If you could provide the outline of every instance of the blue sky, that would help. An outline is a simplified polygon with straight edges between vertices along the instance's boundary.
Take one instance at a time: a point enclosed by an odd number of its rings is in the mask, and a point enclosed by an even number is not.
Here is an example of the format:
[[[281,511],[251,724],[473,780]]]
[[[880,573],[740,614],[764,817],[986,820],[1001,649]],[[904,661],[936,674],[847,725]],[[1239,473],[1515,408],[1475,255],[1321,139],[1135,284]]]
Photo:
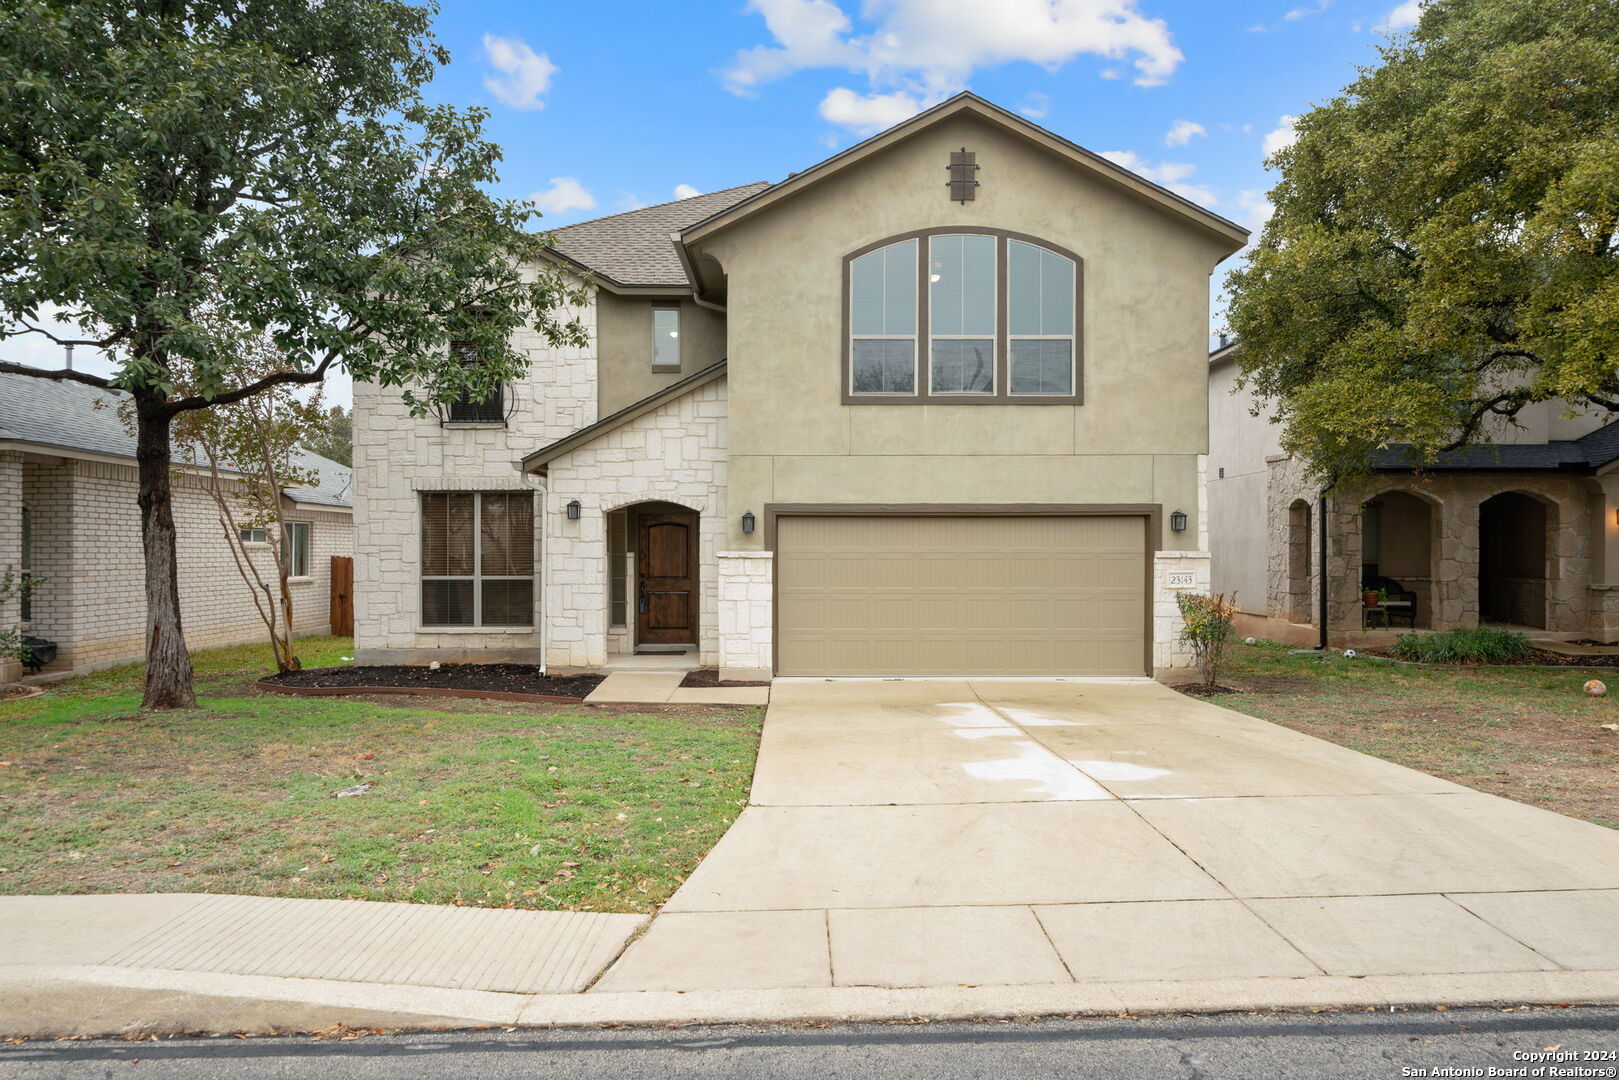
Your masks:
[[[1289,138],[1288,119],[1337,92],[1377,57],[1374,46],[1415,22],[1419,0],[1291,0],[1230,4],[1191,0],[690,0],[567,4],[514,0],[449,0],[435,27],[453,58],[426,91],[432,101],[490,108],[488,133],[506,152],[498,195],[534,199],[545,211],[544,224],[559,225],[757,180],[778,180],[963,88],[972,90],[1258,231],[1272,178],[1261,165],[1267,151]],[[4,346],[9,357],[56,366],[58,353],[49,343],[14,339]],[[330,396],[346,401],[348,386],[339,381]]]

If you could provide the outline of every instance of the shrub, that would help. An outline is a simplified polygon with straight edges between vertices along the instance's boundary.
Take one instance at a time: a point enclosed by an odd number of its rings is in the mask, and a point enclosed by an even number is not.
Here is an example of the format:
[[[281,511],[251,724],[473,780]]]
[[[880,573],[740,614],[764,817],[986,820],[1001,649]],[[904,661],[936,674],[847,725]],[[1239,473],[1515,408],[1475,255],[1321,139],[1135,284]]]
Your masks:
[[[1472,664],[1507,663],[1523,659],[1534,650],[1525,634],[1516,631],[1490,627],[1465,627],[1432,634],[1402,634],[1390,648],[1390,653],[1398,659],[1429,663]]]
[[[1233,620],[1236,612],[1235,593],[1229,599],[1226,594],[1210,595],[1182,592],[1176,597],[1184,625],[1180,636],[1192,649],[1205,687],[1217,686],[1217,674],[1227,646],[1234,635]]]

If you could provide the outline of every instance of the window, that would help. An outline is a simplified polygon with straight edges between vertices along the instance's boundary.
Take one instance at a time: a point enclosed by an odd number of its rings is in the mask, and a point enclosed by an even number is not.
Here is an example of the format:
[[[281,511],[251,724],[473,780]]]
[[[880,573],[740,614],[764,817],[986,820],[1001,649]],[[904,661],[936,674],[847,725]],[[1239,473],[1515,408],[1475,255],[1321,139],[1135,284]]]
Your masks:
[[[912,394],[916,389],[918,241],[911,239],[876,250],[852,260],[850,271],[851,387],[853,394]]]
[[[627,625],[627,592],[628,511],[619,510],[608,513],[609,603],[609,624],[614,627],[623,627]]]
[[[656,305],[653,309],[653,341],[652,364],[654,369],[671,370],[680,368],[681,362],[679,332],[680,313],[678,305]]]
[[[1072,394],[1074,385],[1075,289],[1075,262],[1042,247],[1017,240],[1008,241],[1008,294],[1011,394]]]
[[[288,522],[286,526],[282,556],[286,563],[289,577],[309,577],[310,570],[311,524],[306,522]]]
[[[1081,331],[1082,266],[1078,257],[1035,239],[990,229],[967,232],[939,228],[906,235],[848,255],[846,285],[845,403],[1079,403],[1082,399]]]
[[[529,492],[424,493],[422,497],[422,625],[427,626],[517,627],[533,625],[533,500]]]
[[[989,235],[937,235],[929,238],[930,387],[933,394],[991,394],[995,389],[996,281],[996,239]]]
[[[33,545],[31,511],[28,507],[23,507],[21,511],[21,531],[20,574],[22,586],[19,618],[21,622],[28,623],[32,618],[31,588],[29,583],[32,579],[32,549]]]
[[[505,386],[497,382],[484,396],[476,397],[464,392],[450,403],[444,417],[448,423],[493,423],[504,424],[506,419]],[[464,367],[473,368],[481,362],[477,344],[469,339],[452,339],[449,346],[450,353],[459,360]]]
[[[249,543],[267,543],[267,538],[265,529],[261,527],[244,527],[239,530],[240,539],[244,542]]]

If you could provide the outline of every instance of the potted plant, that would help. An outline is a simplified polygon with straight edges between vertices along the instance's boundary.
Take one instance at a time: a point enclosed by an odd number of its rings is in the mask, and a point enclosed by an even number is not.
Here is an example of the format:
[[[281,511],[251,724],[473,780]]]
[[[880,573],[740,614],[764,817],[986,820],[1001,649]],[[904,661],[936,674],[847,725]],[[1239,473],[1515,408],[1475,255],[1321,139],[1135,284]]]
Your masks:
[[[1363,603],[1366,608],[1370,608],[1374,607],[1379,603],[1380,599],[1381,590],[1375,589],[1365,589],[1363,592]]]

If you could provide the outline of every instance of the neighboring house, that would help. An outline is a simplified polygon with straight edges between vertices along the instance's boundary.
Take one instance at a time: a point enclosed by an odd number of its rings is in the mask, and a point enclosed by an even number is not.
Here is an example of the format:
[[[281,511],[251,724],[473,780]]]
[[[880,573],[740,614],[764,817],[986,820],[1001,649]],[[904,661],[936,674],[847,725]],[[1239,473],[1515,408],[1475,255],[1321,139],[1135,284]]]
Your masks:
[[[11,602],[0,613],[0,625],[21,625],[25,634],[57,643],[59,652],[47,672],[80,671],[143,658],[145,647],[144,574],[133,437],[117,414],[122,394],[78,383],[0,374],[0,572],[11,566],[43,580],[23,605]],[[266,635],[247,586],[238,573],[215,506],[200,475],[181,464],[173,479],[182,619],[188,645],[194,648],[255,640]],[[318,473],[318,486],[286,490],[295,573],[292,584],[295,631],[325,633],[329,625],[330,556],[353,555],[349,468],[305,451],[298,464]],[[268,544],[253,545],[267,574],[273,572]]]
[[[1556,401],[1535,404],[1488,433],[1489,443],[1443,454],[1434,464],[1415,470],[1402,448],[1387,449],[1374,464],[1373,480],[1325,493],[1327,621],[1333,645],[1380,639],[1385,628],[1447,628],[1488,624],[1517,626],[1564,638],[1619,639],[1619,425],[1606,425],[1607,414],[1582,413]],[[1300,462],[1282,453],[1278,429],[1246,390],[1235,391],[1240,342],[1217,349],[1209,358],[1211,448],[1207,466],[1213,588],[1235,593],[1245,614],[1242,631],[1313,646],[1320,628],[1322,491]],[[1366,610],[1363,589],[1380,588],[1398,603]]]
[[[1246,230],[985,100],[965,93],[776,184],[753,184],[558,229],[554,256],[567,269],[594,274],[595,300],[577,315],[592,329],[589,348],[551,349],[535,334],[517,340],[533,362],[526,378],[484,403],[464,402],[436,417],[410,418],[394,388],[355,387],[357,657],[363,662],[511,658],[587,670],[634,651],[676,651],[730,675],[1137,675],[1185,662],[1172,589],[1207,586],[1200,463],[1207,448],[1206,338],[1210,271],[1245,243]]]

